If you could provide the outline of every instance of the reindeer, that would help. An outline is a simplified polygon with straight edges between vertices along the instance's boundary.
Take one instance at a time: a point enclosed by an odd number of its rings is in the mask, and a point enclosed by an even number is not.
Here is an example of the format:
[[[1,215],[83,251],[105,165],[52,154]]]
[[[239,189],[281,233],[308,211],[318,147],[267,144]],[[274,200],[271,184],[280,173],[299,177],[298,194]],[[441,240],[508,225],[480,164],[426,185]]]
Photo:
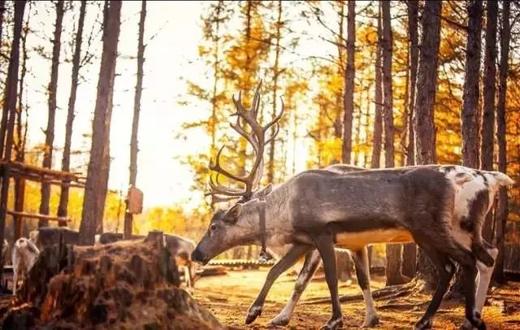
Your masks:
[[[33,241],[29,239],[23,237],[20,238],[14,243],[12,251],[13,277],[13,296],[16,296],[19,278],[21,277],[24,281],[28,273],[34,265],[38,257],[40,252]]]
[[[435,166],[442,172],[455,184],[460,186],[455,195],[455,202],[457,206],[457,220],[454,226],[464,230],[473,227],[462,223],[467,220],[467,215],[470,211],[477,216],[477,221],[483,219],[490,210],[499,187],[512,184],[511,179],[499,172],[479,171],[458,166]],[[360,247],[356,245],[360,237],[355,237],[348,245],[335,245],[339,248],[351,250],[355,265],[358,281],[362,291],[366,307],[365,319],[362,327],[371,327],[377,325],[379,321],[370,291],[370,281],[366,247]],[[289,301],[280,313],[270,321],[270,325],[287,325],[296,305],[303,291],[311,279],[321,260],[318,251],[314,250],[305,256],[304,266],[301,270]],[[278,266],[272,268],[260,293],[248,312],[246,323],[251,323],[261,314],[263,303],[272,283],[285,269]],[[484,304],[487,291],[493,270],[492,266],[479,260],[477,266],[479,275],[478,280],[476,302],[477,310],[480,314]],[[341,173],[364,171],[364,168],[342,164],[336,164],[323,169]],[[485,255],[494,260],[499,252],[496,248],[487,246]],[[378,173],[385,176],[394,171],[388,172],[379,169]],[[283,255],[286,251],[274,251],[279,255]],[[488,199],[477,197],[487,195]],[[284,260],[280,260],[279,264],[284,264]],[[385,237],[386,242],[392,237]],[[471,181],[473,184],[463,184]],[[405,171],[411,167],[401,169]],[[469,326],[467,319],[465,326]]]
[[[466,303],[465,314],[471,325],[479,329],[485,329],[485,325],[475,307],[475,279],[477,272],[476,259],[471,250],[472,236],[470,232],[463,232],[453,226],[455,186],[435,165],[411,168],[397,174],[374,171],[364,171],[358,174],[344,174],[331,171],[311,170],[298,174],[274,189],[270,185],[263,189],[257,189],[262,170],[264,146],[275,137],[278,130],[278,121],[283,113],[283,103],[279,114],[264,127],[257,122],[259,92],[257,88],[250,110],[245,110],[240,97],[233,99],[236,109],[237,122],[231,126],[252,145],[255,156],[252,171],[242,176],[233,174],[219,164],[223,147],[219,150],[215,163],[210,164],[210,169],[217,173],[214,180],[212,175],[209,181],[213,196],[220,200],[240,197],[239,201],[225,211],[220,210],[215,213],[206,232],[192,255],[192,260],[207,263],[211,258],[237,245],[260,244],[264,253],[267,245],[279,247],[289,245],[289,250],[284,258],[284,264],[291,263],[316,248],[323,261],[326,279],[330,291],[332,306],[332,316],[325,325],[324,329],[337,329],[343,325],[337,285],[334,245],[347,246],[357,238],[357,245],[362,246],[381,241],[407,242],[414,241],[425,251],[435,265],[439,275],[439,283],[432,299],[424,315],[416,324],[417,329],[431,328],[433,316],[438,308],[455,270],[452,260],[459,263],[463,271]],[[219,173],[242,184],[244,189],[225,187],[219,183]],[[269,139],[265,139],[265,132],[274,127],[274,132]],[[250,125],[251,133],[247,133],[245,124]]]

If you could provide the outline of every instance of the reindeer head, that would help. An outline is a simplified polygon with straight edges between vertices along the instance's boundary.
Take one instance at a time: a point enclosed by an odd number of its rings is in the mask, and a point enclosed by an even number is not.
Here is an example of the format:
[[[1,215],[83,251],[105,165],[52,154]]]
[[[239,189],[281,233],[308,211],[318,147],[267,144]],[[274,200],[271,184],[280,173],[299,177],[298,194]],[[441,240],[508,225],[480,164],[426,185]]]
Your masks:
[[[250,109],[245,109],[242,103],[240,93],[238,98],[233,97],[233,101],[237,111],[233,115],[237,116],[236,122],[231,124],[232,128],[248,141],[252,148],[255,156],[251,170],[243,175],[233,174],[221,165],[221,155],[225,145],[218,152],[214,163],[212,162],[209,167],[216,175],[210,175],[209,185],[211,190],[210,194],[214,202],[230,201],[238,199],[228,210],[219,210],[214,213],[207,231],[192,254],[192,260],[205,263],[217,255],[235,246],[250,244],[254,243],[258,236],[258,208],[260,203],[271,191],[270,185],[262,189],[258,189],[263,170],[263,154],[265,145],[269,144],[276,136],[279,130],[278,122],[283,114],[283,103],[279,114],[274,117],[272,121],[263,126],[257,120],[260,102],[259,85],[255,93]],[[237,183],[244,187],[242,189],[223,186],[219,181],[220,174]],[[270,137],[266,139],[266,132],[272,130]]]

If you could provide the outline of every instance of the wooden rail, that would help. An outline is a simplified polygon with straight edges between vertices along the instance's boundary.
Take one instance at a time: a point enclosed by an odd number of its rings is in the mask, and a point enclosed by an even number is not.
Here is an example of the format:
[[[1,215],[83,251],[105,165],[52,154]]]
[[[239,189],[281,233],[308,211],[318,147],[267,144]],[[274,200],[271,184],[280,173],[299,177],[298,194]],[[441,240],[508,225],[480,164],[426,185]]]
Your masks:
[[[51,216],[39,214],[35,214],[24,212],[20,212],[8,210],[7,213],[13,216],[16,216],[30,218],[41,219],[51,221],[67,222],[71,222],[70,218],[61,217]]]

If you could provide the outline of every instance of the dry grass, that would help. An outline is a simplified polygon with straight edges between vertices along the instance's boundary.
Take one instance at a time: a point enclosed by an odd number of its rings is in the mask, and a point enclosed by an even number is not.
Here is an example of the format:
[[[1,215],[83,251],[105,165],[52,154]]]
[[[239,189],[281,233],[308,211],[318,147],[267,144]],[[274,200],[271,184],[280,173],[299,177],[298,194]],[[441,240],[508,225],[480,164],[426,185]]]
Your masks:
[[[194,295],[198,301],[210,309],[215,316],[224,324],[232,328],[241,329],[268,329],[268,323],[283,307],[291,293],[295,277],[291,275],[284,275],[274,284],[265,304],[262,315],[251,326],[245,326],[244,322],[247,310],[262,286],[267,271],[231,271],[225,276],[218,276],[202,278],[196,284]],[[489,304],[485,307],[483,315],[489,329],[520,329],[520,283],[510,283],[509,285],[493,291],[489,297]],[[379,329],[410,329],[423,313],[431,296],[418,293],[392,300],[376,300],[376,305],[378,309],[381,322]],[[330,315],[330,305],[326,304],[314,305],[299,304],[288,327],[290,329],[316,329],[326,322]],[[463,320],[463,305],[453,302],[444,302],[434,320],[434,329],[458,329]],[[364,313],[364,305],[362,301],[342,303],[345,329],[359,328],[363,321]],[[312,297],[319,297],[328,296],[328,290],[324,279],[315,279],[309,286],[302,297],[303,301]],[[357,294],[361,292],[356,283],[348,284],[342,283],[340,287],[340,294]],[[373,289],[382,287],[383,283],[376,278],[371,285]]]

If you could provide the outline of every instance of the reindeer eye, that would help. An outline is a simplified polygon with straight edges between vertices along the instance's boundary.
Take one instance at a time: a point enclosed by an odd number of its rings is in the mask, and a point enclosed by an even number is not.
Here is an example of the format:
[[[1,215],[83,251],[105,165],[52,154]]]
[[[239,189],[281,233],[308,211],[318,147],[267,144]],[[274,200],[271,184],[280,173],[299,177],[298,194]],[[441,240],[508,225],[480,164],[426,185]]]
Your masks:
[[[210,230],[212,231],[216,230],[216,225],[215,224],[211,224],[210,226]]]

